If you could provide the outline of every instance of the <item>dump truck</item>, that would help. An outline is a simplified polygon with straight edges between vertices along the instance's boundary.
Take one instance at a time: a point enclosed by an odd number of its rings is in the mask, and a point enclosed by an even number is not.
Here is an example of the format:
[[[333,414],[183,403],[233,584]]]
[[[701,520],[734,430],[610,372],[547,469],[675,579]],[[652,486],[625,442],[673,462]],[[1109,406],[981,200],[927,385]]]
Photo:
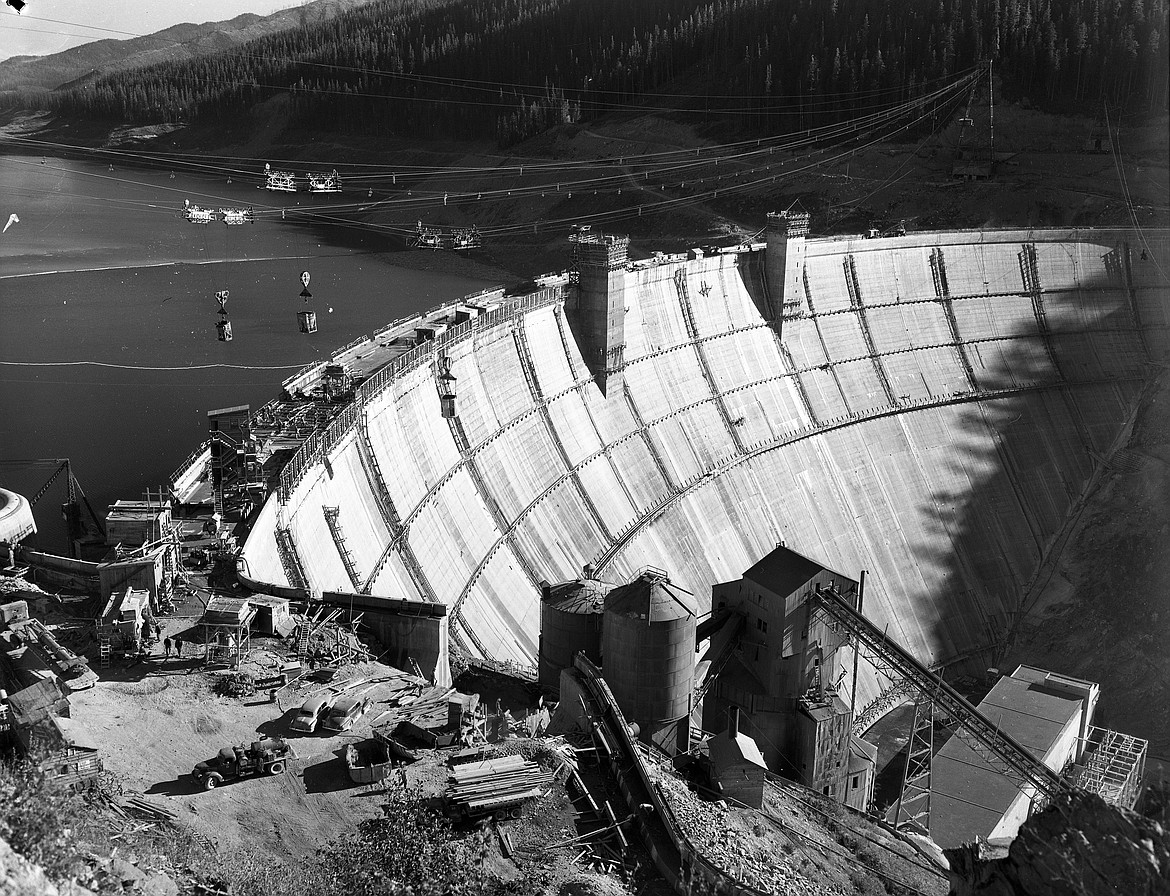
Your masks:
[[[205,790],[211,790],[224,782],[255,775],[279,775],[285,771],[287,761],[291,756],[291,748],[282,738],[266,738],[247,746],[243,744],[222,748],[215,758],[197,764],[191,774]]]

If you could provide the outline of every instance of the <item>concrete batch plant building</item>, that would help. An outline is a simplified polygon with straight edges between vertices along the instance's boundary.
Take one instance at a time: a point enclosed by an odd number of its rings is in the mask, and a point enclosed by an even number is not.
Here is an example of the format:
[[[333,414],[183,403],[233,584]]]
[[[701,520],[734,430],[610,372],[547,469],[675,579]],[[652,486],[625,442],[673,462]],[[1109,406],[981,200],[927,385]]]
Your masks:
[[[646,567],[666,567],[675,586],[693,596],[699,621],[709,614],[712,585],[736,581],[780,542],[843,571],[869,570],[864,615],[931,669],[980,655],[994,644],[1100,465],[1122,443],[1144,387],[1167,358],[1169,242],[1165,233],[1068,229],[917,233],[893,238],[808,238],[807,215],[770,215],[765,242],[629,261],[627,240],[586,231],[574,234],[572,271],[540,278],[526,291],[493,290],[393,324],[288,379],[282,396],[253,414],[244,438],[250,463],[275,484],[252,521],[239,564],[241,578],[267,594],[345,592],[446,605],[451,639],[470,654],[534,665],[538,656],[543,583],[589,578],[624,584]],[[869,718],[893,683],[863,664],[855,694],[844,681],[836,695]],[[197,480],[197,458],[175,478]]]

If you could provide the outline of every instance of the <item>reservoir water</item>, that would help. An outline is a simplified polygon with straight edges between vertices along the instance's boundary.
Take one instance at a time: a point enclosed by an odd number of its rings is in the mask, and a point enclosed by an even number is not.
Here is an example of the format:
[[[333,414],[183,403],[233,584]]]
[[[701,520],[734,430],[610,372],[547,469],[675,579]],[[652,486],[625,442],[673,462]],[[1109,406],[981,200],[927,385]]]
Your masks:
[[[353,202],[354,197],[270,193],[257,188],[261,179],[176,171],[141,169],[54,158],[0,156],[0,223],[15,213],[20,220],[0,236],[0,483],[32,498],[53,472],[53,464],[26,464],[31,459],[69,458],[75,475],[99,514],[115,499],[139,499],[146,487],[157,488],[206,434],[208,410],[247,403],[255,408],[279,393],[282,380],[304,365],[404,315],[506,280],[506,276],[466,258],[395,251],[383,234],[350,225],[283,221],[276,210],[288,208],[292,220],[305,206]],[[62,476],[35,508],[43,549],[65,549],[59,506],[66,492]],[[255,223],[238,226],[192,224],[182,217],[184,199],[202,207],[253,206],[258,213]],[[218,290],[227,290],[234,339],[224,344],[215,338]],[[317,311],[318,333],[299,333],[295,312],[307,306]],[[301,271],[311,272],[312,306],[299,297]]]

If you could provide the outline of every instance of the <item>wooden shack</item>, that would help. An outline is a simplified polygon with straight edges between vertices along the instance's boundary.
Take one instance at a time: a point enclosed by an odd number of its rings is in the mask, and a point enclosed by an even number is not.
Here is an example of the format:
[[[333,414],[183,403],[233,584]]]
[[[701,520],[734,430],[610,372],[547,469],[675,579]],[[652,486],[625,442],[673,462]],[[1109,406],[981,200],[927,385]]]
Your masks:
[[[296,628],[297,623],[292,617],[288,599],[262,594],[252,594],[247,597],[247,603],[257,611],[252,626],[256,632],[286,637]]]
[[[108,640],[112,646],[125,650],[137,650],[141,644],[144,622],[151,617],[151,600],[149,591],[127,587],[123,590],[111,593],[96,624],[99,642]]]
[[[763,807],[766,776],[766,766],[763,756],[754,740],[739,730],[739,716],[738,707],[732,706],[729,713],[729,725],[726,731],[711,738],[708,746],[712,767],[712,776],[720,793],[724,796],[739,803],[758,809]]]
[[[161,540],[171,524],[171,513],[169,505],[155,501],[131,501],[117,500],[109,509],[106,520],[106,543],[110,545],[121,544],[128,547],[137,546]]]
[[[203,629],[207,660],[226,662],[237,666],[241,657],[250,648],[250,632],[252,623],[257,615],[257,609],[250,605],[248,598],[238,598],[216,595],[209,600],[199,624]]]

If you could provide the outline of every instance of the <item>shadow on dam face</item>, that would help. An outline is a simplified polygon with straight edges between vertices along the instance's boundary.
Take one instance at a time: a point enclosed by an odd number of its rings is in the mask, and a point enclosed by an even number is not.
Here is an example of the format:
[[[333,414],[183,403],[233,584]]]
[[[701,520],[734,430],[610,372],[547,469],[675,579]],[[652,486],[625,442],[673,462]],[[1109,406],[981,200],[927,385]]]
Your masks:
[[[1003,394],[958,405],[950,423],[959,434],[947,463],[946,481],[965,484],[963,488],[931,488],[920,506],[921,517],[929,522],[926,538],[911,546],[915,563],[934,565],[940,584],[929,603],[915,609],[925,619],[932,619],[933,660],[958,672],[977,674],[1002,662],[1009,645],[1025,633],[1044,638],[1029,611],[1073,541],[1082,512],[1098,488],[1111,455],[1123,445],[1167,342],[1164,321],[1143,324],[1142,301],[1128,271],[1137,254],[1121,243],[1099,246],[1105,270],[1050,289],[1041,279],[1033,292],[1033,315],[1004,330],[1005,339],[993,353],[991,343],[968,343],[965,348],[982,393]],[[1028,265],[1035,271],[1035,250],[1025,243],[1020,253],[1025,295],[1029,285]],[[1108,664],[1104,650],[1096,661]]]

